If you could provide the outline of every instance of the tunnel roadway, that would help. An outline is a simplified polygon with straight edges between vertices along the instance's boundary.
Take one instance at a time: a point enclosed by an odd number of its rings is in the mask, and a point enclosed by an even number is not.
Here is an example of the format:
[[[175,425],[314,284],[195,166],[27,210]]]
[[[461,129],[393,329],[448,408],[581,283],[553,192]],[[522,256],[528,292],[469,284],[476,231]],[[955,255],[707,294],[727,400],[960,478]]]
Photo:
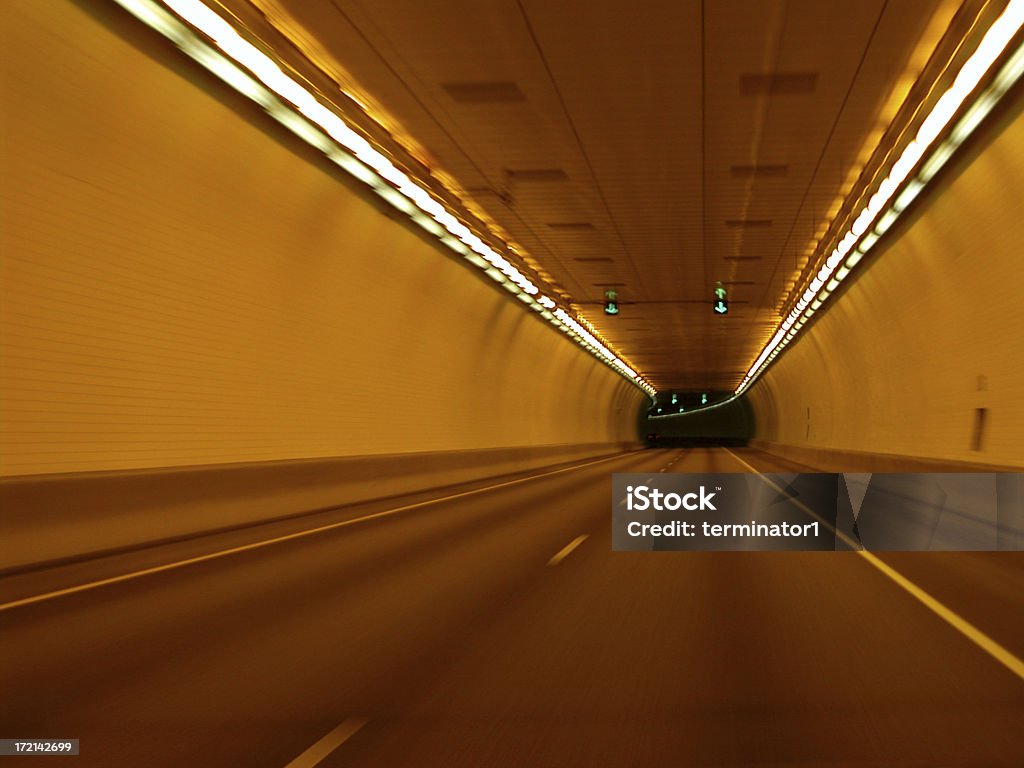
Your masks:
[[[1024,680],[857,553],[612,553],[609,505],[611,472],[795,471],[798,467],[746,448],[641,451],[554,472],[397,499],[0,579],[0,738],[78,738],[80,757],[0,758],[13,765],[142,766],[896,766],[1024,766]],[[1024,558],[1015,553],[905,553],[881,559],[962,621],[1019,658],[1024,654]]]

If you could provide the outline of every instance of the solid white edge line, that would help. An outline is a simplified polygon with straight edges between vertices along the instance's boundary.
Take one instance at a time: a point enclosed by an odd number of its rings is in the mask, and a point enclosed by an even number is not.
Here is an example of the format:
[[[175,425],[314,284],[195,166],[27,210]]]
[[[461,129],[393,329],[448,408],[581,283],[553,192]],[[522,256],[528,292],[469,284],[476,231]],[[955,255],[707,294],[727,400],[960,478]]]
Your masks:
[[[390,516],[417,508],[481,494],[494,490],[592,466],[609,461],[622,458],[636,452],[627,452],[576,465],[458,493],[401,506],[362,516],[214,552],[90,582],[0,604],[0,612],[52,599],[183,567],[189,565],[261,548],[372,520]]]
[[[1024,681],[1024,662],[1007,649],[872,553],[855,547],[856,554],[969,640],[1008,669],[1020,679]],[[791,502],[813,518],[822,522],[834,533],[840,536],[848,543],[859,546],[840,533],[826,521],[797,499],[789,497]],[[760,477],[763,481],[780,493],[784,490],[767,478],[759,471],[727,448],[722,448],[738,461]]]
[[[557,565],[570,554],[589,537],[589,534],[582,534],[571,541],[557,553],[547,562],[549,566]]]
[[[362,728],[369,720],[365,717],[348,718],[324,736],[301,754],[287,764],[284,768],[312,768],[320,763],[330,754]]]

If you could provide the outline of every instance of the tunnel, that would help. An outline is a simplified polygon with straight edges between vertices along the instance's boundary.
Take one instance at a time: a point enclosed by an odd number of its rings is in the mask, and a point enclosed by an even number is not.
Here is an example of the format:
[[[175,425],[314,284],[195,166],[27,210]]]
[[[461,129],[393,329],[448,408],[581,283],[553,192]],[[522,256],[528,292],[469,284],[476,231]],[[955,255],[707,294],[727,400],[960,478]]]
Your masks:
[[[1024,766],[1024,82],[1024,0],[652,0],[637,4],[573,0],[51,0],[6,5],[0,54],[0,754],[22,766],[62,756],[80,766]]]

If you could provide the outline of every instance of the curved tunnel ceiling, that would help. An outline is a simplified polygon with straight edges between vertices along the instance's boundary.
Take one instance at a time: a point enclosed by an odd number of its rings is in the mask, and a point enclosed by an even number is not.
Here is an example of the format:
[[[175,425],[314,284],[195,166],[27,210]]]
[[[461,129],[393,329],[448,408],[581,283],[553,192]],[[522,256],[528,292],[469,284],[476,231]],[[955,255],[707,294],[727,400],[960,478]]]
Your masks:
[[[381,0],[233,0],[225,5],[242,20],[259,14],[399,138],[403,136],[430,169],[453,183],[479,216],[493,224],[596,330],[657,389],[734,390],[777,327],[797,280],[919,74],[951,24],[985,4],[936,0],[842,2],[741,0],[652,4],[624,14],[622,4],[528,0],[412,3]],[[712,292],[719,281],[728,290],[730,310],[723,318],[712,313]],[[622,312],[613,318],[602,315],[603,293],[615,289]]]

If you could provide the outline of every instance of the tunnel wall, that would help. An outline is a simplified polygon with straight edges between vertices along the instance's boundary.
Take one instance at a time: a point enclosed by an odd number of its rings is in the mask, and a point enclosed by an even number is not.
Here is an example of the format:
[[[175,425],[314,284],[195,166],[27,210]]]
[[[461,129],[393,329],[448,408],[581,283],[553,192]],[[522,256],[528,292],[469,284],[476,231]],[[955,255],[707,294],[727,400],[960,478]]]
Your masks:
[[[17,477],[15,497],[45,507],[38,490],[63,473],[89,473],[109,485],[111,473],[304,461],[360,457],[374,462],[357,471],[382,478],[375,493],[439,485],[637,447],[636,415],[646,396],[405,222],[322,158],[111,3],[58,2],[15,4],[6,10],[3,60],[2,181],[2,385],[0,389],[0,476]],[[334,500],[350,498],[339,485]]]
[[[748,391],[756,421],[756,446],[821,469],[874,471],[952,467],[1018,468],[1024,466],[1024,304],[1021,284],[1024,225],[1019,192],[1024,186],[1024,120],[1019,99],[956,161],[918,201],[916,209],[875,247],[882,249],[844,294],[829,300],[832,305]],[[984,425],[978,443],[978,409],[984,409]]]

